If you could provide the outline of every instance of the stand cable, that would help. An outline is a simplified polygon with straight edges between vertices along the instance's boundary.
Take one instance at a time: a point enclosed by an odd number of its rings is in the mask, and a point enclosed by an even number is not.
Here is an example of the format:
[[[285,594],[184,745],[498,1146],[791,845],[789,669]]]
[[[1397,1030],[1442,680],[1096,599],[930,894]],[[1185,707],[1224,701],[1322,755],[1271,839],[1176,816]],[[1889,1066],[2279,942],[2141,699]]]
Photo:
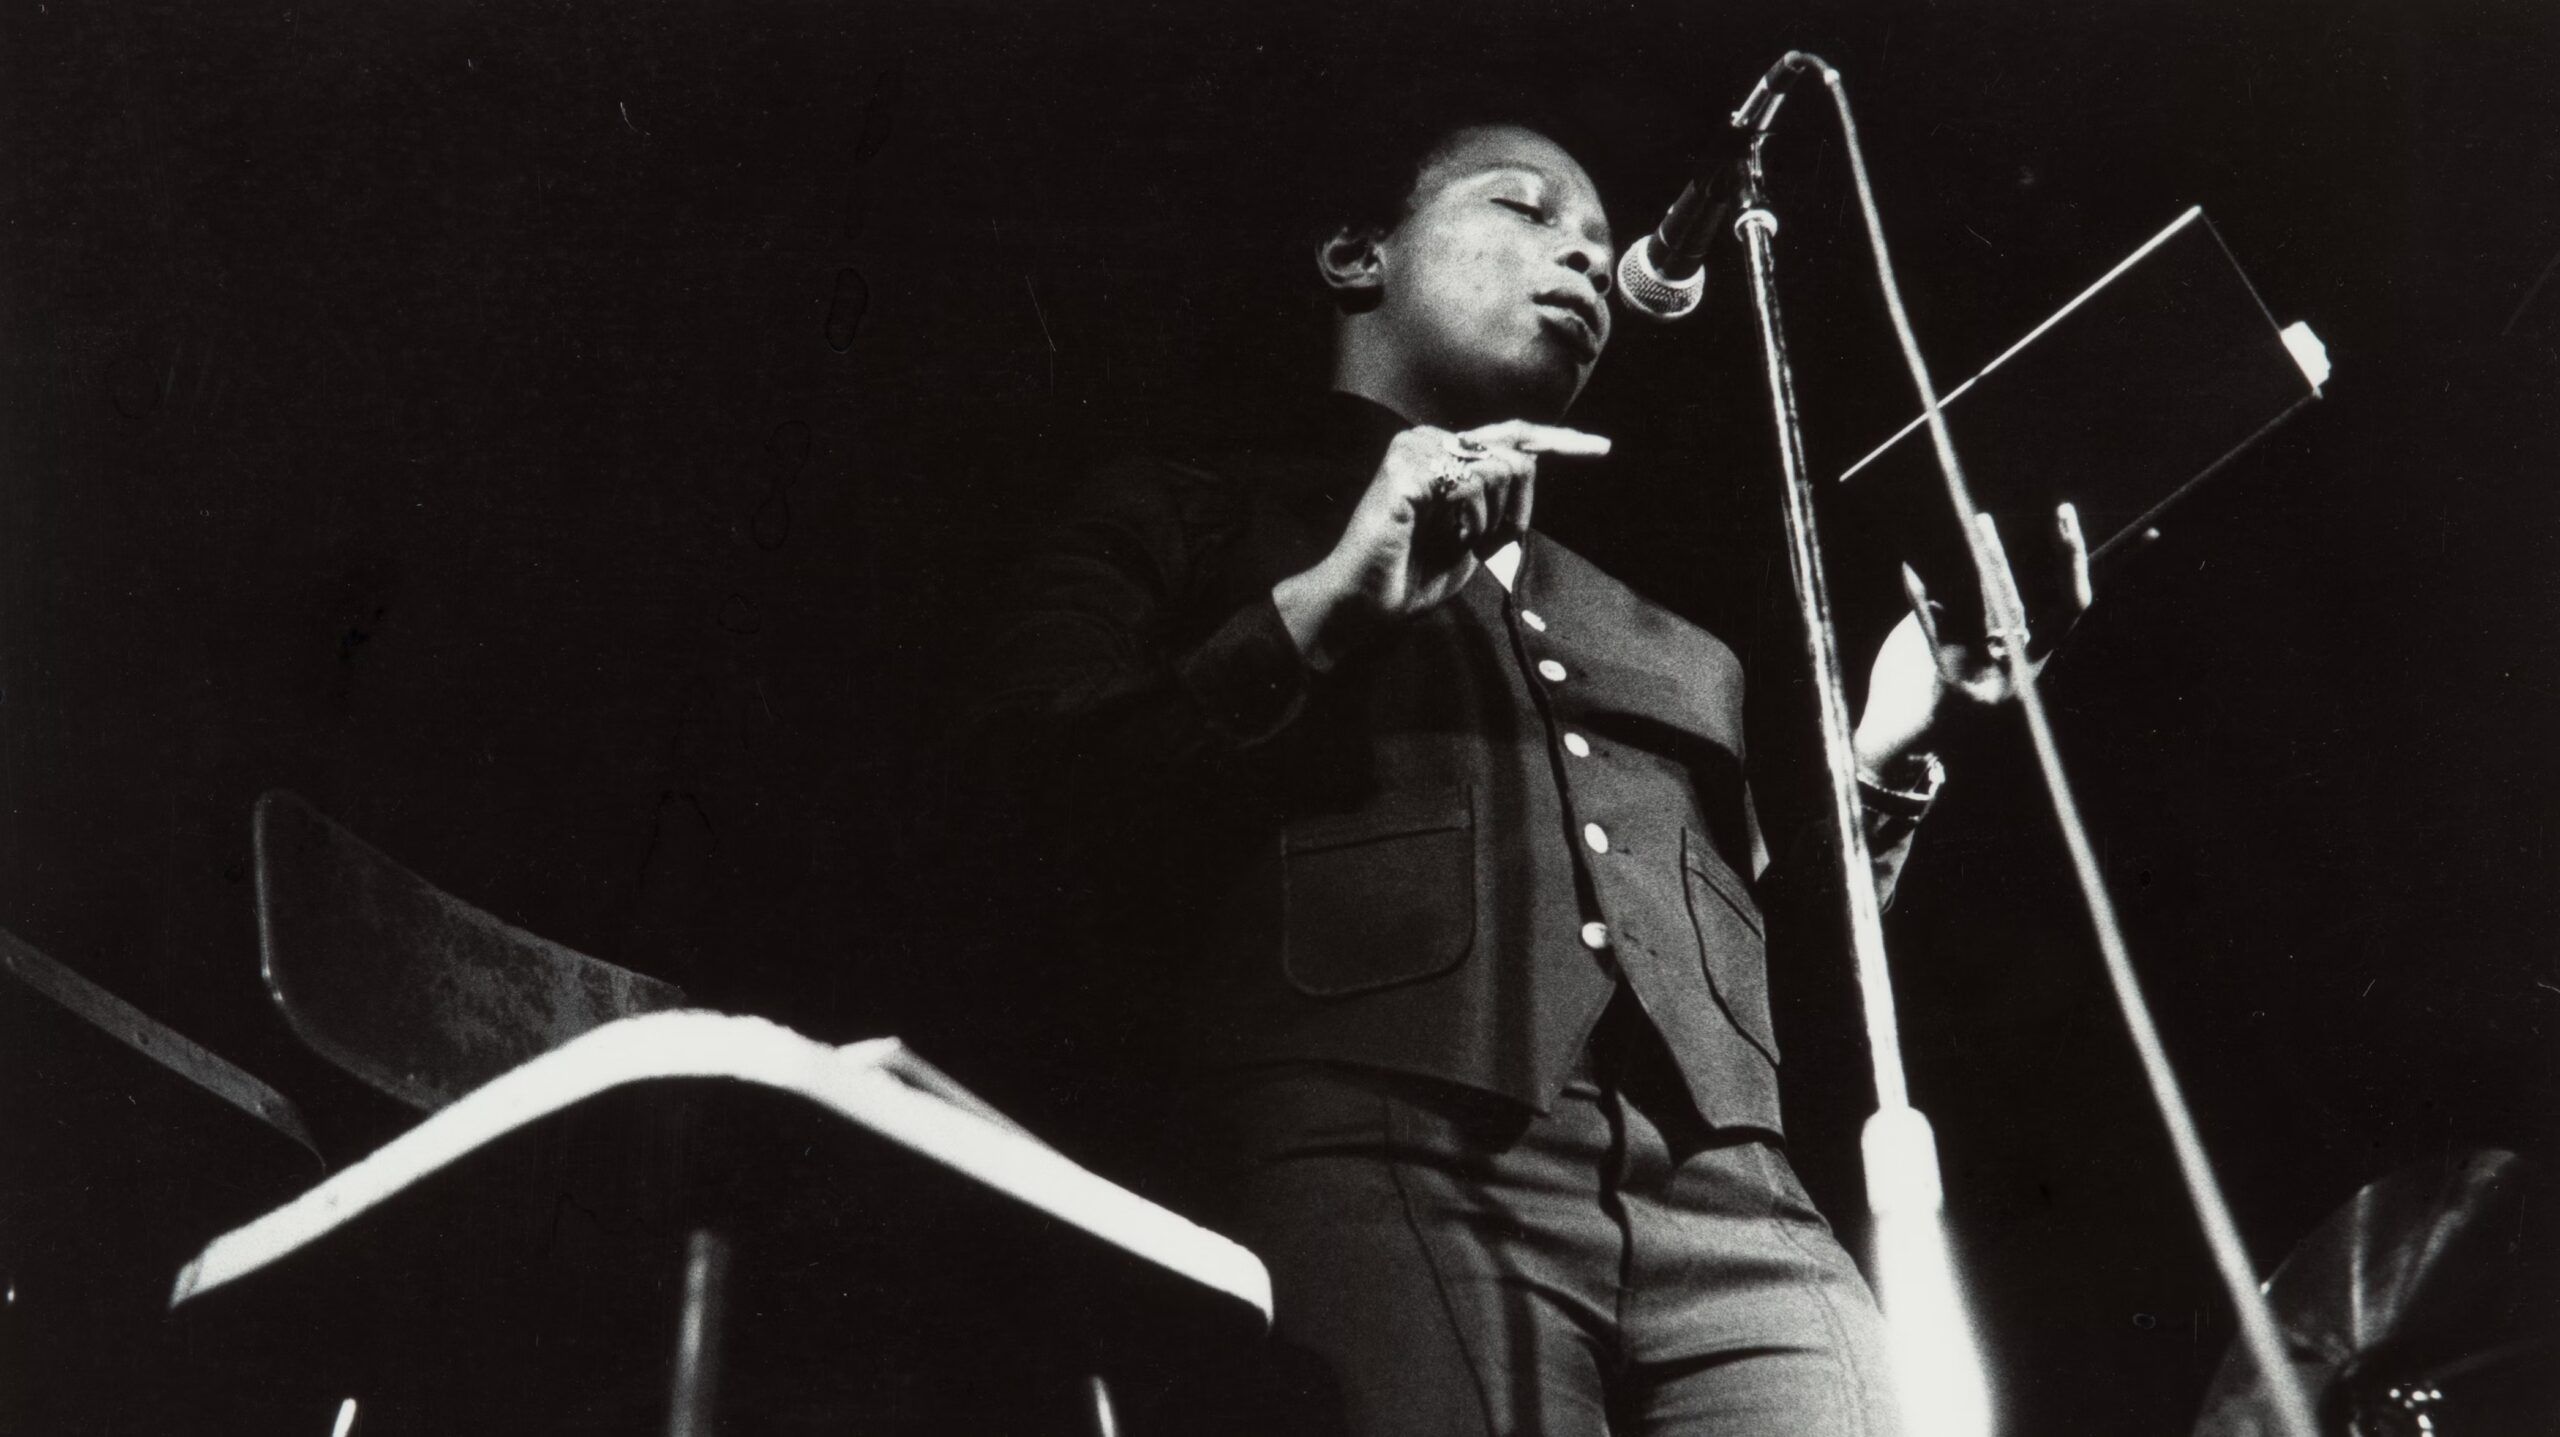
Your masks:
[[[1835,106],[1877,274],[1901,351],[1915,386],[1952,507],[1970,542],[1993,644],[2008,672],[2100,947],[2108,978],[2216,1266],[2231,1296],[2240,1326],[2282,1437],[2318,1437],[2317,1424],[2233,1221],[2145,998],[2062,762],[2028,651],[2026,612],[1991,518],[1975,508],[1934,387],[1905,311],[1841,74],[1818,56],[1792,50],[1777,63],[1732,118],[1736,127],[1753,133],[1745,213],[1737,223],[1749,246],[1755,288],[1767,289],[1769,234],[1775,227],[1758,194],[1760,144],[1792,77],[1805,71],[1819,75]],[[1882,949],[1871,884],[1857,881],[1865,873],[1863,837],[1852,821],[1844,848],[1879,1101],[1866,1141],[1871,1203],[1878,1212],[1880,1249],[1890,1223],[1909,1218],[1910,1201],[1878,1194],[1878,1178],[1919,1183],[1935,1215],[1936,1164],[1925,1121],[1909,1106]],[[1811,543],[1809,506],[1791,380],[1787,379],[1773,291],[1764,297],[1762,324],[1789,483],[1791,562]],[[1847,743],[1845,702],[1840,699],[1838,661],[1816,558],[1806,619],[1826,626],[1815,640],[1817,681],[1824,691],[1826,750]],[[1914,1431],[1950,1430],[1939,1414],[1912,1412]],[[1895,1324],[1892,1263],[1880,1259],[1888,1316]],[[1897,1175],[1878,1150],[1897,1146],[1904,1169]],[[1793,519],[1799,505],[1806,509],[1802,534]]]

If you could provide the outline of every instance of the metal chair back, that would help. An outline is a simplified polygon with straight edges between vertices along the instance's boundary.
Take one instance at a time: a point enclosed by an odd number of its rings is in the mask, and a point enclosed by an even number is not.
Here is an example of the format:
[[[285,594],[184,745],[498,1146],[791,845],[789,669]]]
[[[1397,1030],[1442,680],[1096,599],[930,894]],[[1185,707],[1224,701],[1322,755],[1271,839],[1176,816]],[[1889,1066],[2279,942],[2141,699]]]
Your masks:
[[[504,1071],[606,1022],[640,1013],[684,1007],[686,996],[678,987],[538,937],[444,892],[359,839],[290,792],[262,794],[254,819],[255,874],[263,975],[271,996],[296,1035],[327,1060],[385,1094],[422,1111],[432,1111]]]

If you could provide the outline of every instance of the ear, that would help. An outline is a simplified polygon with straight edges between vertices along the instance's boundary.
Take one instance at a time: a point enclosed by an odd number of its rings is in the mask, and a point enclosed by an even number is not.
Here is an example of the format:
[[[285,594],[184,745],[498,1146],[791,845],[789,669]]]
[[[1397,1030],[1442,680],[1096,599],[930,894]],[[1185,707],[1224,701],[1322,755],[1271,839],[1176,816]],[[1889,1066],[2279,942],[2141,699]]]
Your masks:
[[[1384,264],[1379,235],[1371,226],[1345,227],[1317,246],[1316,260],[1320,274],[1337,305],[1348,311],[1359,311],[1374,305],[1380,297],[1384,281]]]

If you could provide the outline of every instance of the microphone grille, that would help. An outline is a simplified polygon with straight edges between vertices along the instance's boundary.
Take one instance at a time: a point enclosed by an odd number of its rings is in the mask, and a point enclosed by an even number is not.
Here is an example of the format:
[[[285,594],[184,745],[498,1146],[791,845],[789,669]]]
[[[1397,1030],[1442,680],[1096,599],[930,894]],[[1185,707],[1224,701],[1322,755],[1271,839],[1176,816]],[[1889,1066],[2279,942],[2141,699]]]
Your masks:
[[[1660,243],[1657,235],[1649,234],[1623,253],[1616,268],[1617,288],[1628,309],[1641,316],[1662,322],[1683,317],[1699,307],[1705,288],[1705,269],[1700,265],[1684,278],[1676,281],[1666,278],[1656,266],[1655,257]]]

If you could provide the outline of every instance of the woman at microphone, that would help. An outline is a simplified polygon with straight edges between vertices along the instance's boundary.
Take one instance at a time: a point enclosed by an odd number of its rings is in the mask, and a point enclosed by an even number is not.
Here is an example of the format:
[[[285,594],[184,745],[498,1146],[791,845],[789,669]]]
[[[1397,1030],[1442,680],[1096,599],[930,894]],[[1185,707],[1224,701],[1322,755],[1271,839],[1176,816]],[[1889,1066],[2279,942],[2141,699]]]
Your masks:
[[[1178,936],[1188,1150],[1206,1170],[1197,1216],[1259,1252],[1275,1279],[1277,1356],[1267,1381],[1221,1429],[1358,1433],[1890,1433],[1895,1425],[1874,1298],[1789,1168],[1780,1122],[1756,831],[1742,773],[1742,667],[1725,642],[1635,593],[1532,527],[1539,484],[1562,466],[1608,463],[1609,439],[1563,422],[1611,338],[1612,234],[1597,191],[1574,157],[1536,128],[1478,121],[1417,128],[1374,194],[1345,193],[1312,265],[1332,303],[1332,361],[1275,445],[1112,465],[1030,570],[1026,598],[1002,636],[993,717],[1020,767],[1072,813],[1081,846],[1146,873],[1145,925]],[[1944,773],[1931,749],[1950,714],[2002,694],[1986,654],[1933,644],[1908,620],[1878,653],[1857,740],[1876,883],[1888,892]]]

